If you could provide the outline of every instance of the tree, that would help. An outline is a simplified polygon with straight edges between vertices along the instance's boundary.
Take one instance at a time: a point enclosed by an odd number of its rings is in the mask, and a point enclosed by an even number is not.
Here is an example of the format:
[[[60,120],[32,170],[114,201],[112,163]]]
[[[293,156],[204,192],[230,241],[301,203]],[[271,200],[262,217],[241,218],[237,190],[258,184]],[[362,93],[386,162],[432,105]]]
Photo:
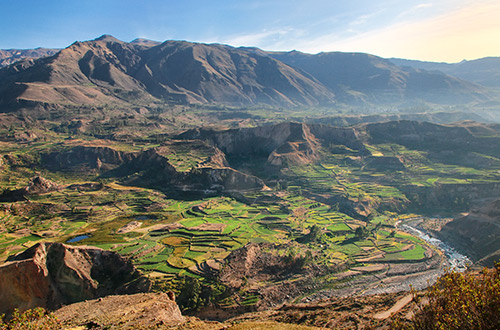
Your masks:
[[[197,311],[203,304],[203,300],[201,296],[202,290],[202,286],[200,282],[197,278],[185,277],[184,280],[184,284],[181,289],[177,302],[183,311]]]
[[[322,231],[320,227],[315,224],[309,229],[309,233],[298,238],[297,241],[301,243],[306,243],[315,242],[320,240],[322,236]]]
[[[360,240],[365,238],[369,236],[370,232],[366,227],[367,226],[360,226],[356,228],[354,235],[356,239]]]

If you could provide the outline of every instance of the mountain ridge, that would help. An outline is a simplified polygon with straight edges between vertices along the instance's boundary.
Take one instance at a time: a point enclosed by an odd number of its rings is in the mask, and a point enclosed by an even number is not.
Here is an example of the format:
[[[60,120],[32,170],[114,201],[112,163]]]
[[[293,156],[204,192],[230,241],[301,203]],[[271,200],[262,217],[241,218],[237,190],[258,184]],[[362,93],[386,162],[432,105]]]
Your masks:
[[[338,95],[343,95],[342,101],[358,103],[370,102],[375,103],[383,103],[400,102],[406,99],[420,99],[429,101],[433,103],[454,103],[461,102],[468,103],[488,96],[479,86],[439,72],[400,67],[393,64],[388,60],[367,53],[322,52],[314,55],[293,51],[291,52],[270,52],[271,56],[288,64],[299,68],[309,73]]]
[[[147,101],[157,100],[185,103],[229,103],[244,104],[263,103],[277,105],[317,105],[321,103],[330,104],[334,102],[334,95],[312,78],[301,74],[294,69],[269,57],[262,57],[227,46],[198,44],[179,41],[168,41],[156,46],[126,43],[109,36],[104,36],[94,40],[82,42],[76,42],[52,56],[32,61],[21,61],[0,71],[0,104],[7,107],[21,100],[37,102],[54,103],[87,104],[136,102],[142,96]]]
[[[399,66],[407,66],[420,69],[431,70],[436,70],[467,80],[489,87],[500,88],[500,57],[485,57],[480,59],[470,60],[466,60],[455,63],[448,63],[432,62],[394,58],[390,58],[389,60]]]
[[[36,59],[22,59],[0,70],[0,107],[5,112],[38,104],[73,105],[115,105],[121,107],[142,106],[154,103],[250,105],[263,105],[292,107],[331,106],[338,104],[364,105],[375,104],[400,104],[407,101],[428,102],[435,104],[454,104],[486,102],[498,99],[498,95],[485,87],[438,72],[397,66],[390,61],[370,54],[332,52],[313,55],[299,52],[268,52],[255,48],[168,40],[162,43],[145,39],[136,39],[131,42],[123,42],[109,35],[104,35],[93,40],[78,41],[50,56]]]

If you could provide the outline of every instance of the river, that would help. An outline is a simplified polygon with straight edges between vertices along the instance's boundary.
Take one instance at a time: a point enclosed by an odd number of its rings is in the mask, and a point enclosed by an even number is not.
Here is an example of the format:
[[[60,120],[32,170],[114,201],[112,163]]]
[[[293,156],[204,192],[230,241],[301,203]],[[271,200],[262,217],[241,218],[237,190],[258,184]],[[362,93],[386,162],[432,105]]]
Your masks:
[[[457,251],[452,247],[446,243],[439,239],[431,235],[426,231],[418,226],[418,222],[425,221],[422,217],[418,219],[414,219],[403,221],[399,221],[396,223],[396,227],[401,230],[407,232],[424,240],[438,249],[444,253],[450,266],[450,269],[461,272],[461,271],[465,271],[472,262],[467,256],[462,254]]]

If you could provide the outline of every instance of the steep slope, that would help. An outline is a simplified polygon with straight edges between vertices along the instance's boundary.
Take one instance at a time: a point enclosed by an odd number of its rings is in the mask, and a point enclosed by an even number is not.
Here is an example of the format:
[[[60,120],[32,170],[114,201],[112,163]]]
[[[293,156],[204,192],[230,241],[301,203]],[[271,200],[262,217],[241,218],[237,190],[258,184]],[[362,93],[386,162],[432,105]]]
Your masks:
[[[489,125],[479,124],[472,122],[465,122],[461,124],[449,125],[438,125],[424,122],[408,121],[404,120],[391,122],[367,124],[363,125],[360,131],[364,130],[369,137],[369,141],[373,143],[396,143],[417,150],[423,150],[427,151],[427,156],[431,159],[437,160],[445,164],[458,164],[474,168],[482,168],[490,166],[495,166],[496,162],[494,158],[500,157],[498,146],[500,142],[498,125]],[[485,157],[481,157],[479,154],[491,156],[491,158]]]
[[[167,41],[162,43],[144,39],[137,39],[129,43],[105,35],[94,40],[77,42],[49,57],[22,60],[0,70],[0,111],[6,112],[22,108],[65,106],[93,106],[123,108],[163,104],[167,102],[182,103],[245,105],[265,104],[275,106],[330,106],[339,101],[354,104],[399,104],[403,102],[420,101],[442,104],[456,104],[494,100],[497,94],[481,86],[435,71],[428,71],[406,67],[399,67],[387,60],[368,54],[331,52],[314,55],[297,52],[267,52],[254,48],[238,48],[217,44],[203,44],[180,41]]]
[[[139,152],[123,152],[110,147],[94,146],[77,144],[55,151],[41,154],[41,165],[48,170],[77,173],[99,173],[105,177],[121,178],[125,183],[145,187],[150,187],[170,191],[174,193],[184,192],[189,194],[214,190],[221,191],[262,189],[265,185],[261,179],[238,171],[228,166],[223,153],[216,148],[207,146],[207,158],[186,171],[178,172],[170,162],[167,156],[173,152],[167,147],[158,147]],[[16,194],[8,192],[0,195],[0,200],[16,197],[21,198],[24,189]]]
[[[6,111],[35,103],[39,104],[106,105],[122,106],[133,104],[147,104],[153,101],[172,101],[186,103],[209,103],[250,104],[261,103],[277,105],[307,105],[330,104],[334,102],[334,95],[314,79],[268,56],[264,56],[227,46],[198,44],[179,41],[168,41],[161,44],[140,39],[128,44],[106,35],[94,40],[75,43],[50,57],[37,60],[25,60],[0,71],[0,108]]]
[[[487,100],[492,97],[484,87],[437,72],[396,66],[388,60],[373,55],[361,53],[349,53],[335,52],[321,53],[314,55],[293,51],[291,52],[271,52],[271,56],[283,62],[307,72],[316,78],[331,90],[335,92],[340,101],[358,104],[366,102],[375,103],[390,103],[414,100],[420,100],[440,104],[449,104],[466,103],[481,100]]]
[[[499,247],[500,235],[500,199],[496,199],[480,206],[472,208],[468,214],[457,218],[445,225],[439,233],[442,236],[448,241],[459,247],[472,257],[473,261],[479,261],[479,264],[490,267],[500,260],[500,251]]]
[[[257,103],[294,105],[298,104],[309,105],[325,103],[332,103],[334,99],[333,94],[313,79],[278,61],[264,55],[260,55],[231,47],[217,44],[208,45],[174,41],[168,41],[147,51],[144,56],[145,60],[143,65],[138,71],[136,77],[144,82],[153,95],[160,96],[167,95],[174,98],[179,97],[182,101],[206,103],[215,102],[237,104],[250,104]]]
[[[338,128],[314,124],[292,123],[282,123],[280,124],[263,126],[254,128],[247,128],[218,131],[199,129],[190,130],[177,137],[181,139],[198,139],[208,141],[219,148],[228,155],[238,157],[243,156],[262,157],[267,159],[267,164],[282,167],[290,164],[309,164],[318,158],[317,150],[322,143],[334,142],[340,144],[344,144],[356,149],[363,148],[353,128]]]
[[[56,183],[46,179],[40,176],[36,176],[31,179],[26,187],[19,189],[13,190],[5,189],[1,195],[0,193],[0,202],[11,201],[16,201],[23,200],[26,196],[33,195],[41,194],[62,189],[62,186]]]
[[[138,272],[131,263],[116,253],[107,251],[92,247],[74,247],[58,243],[39,243],[20,254],[11,258],[0,267],[0,313],[11,313],[15,307],[24,310],[38,306],[53,309],[62,305],[112,294],[120,294],[141,292],[149,289],[149,281]]]
[[[78,328],[82,327],[87,328],[90,323],[94,329],[98,327],[108,329],[142,329],[155,327],[161,324],[163,328],[183,323],[186,321],[174,300],[175,296],[164,293],[138,293],[140,294],[109,296],[95,300],[91,300],[73,304],[57,310],[56,315],[61,322],[68,328]]]
[[[101,105],[106,104],[125,105],[129,102],[135,103],[143,97],[147,99],[151,98],[144,90],[142,84],[127,73],[139,63],[140,57],[136,54],[146,47],[139,44],[129,44],[121,42],[111,36],[103,36],[95,40],[84,42],[77,42],[50,57],[34,60],[25,60],[0,70],[0,107],[5,111],[12,110],[20,106],[27,106],[35,104],[83,105]]]
[[[437,124],[450,124],[459,122],[470,121],[481,123],[487,123],[491,121],[474,113],[466,112],[424,112],[422,113],[409,113],[387,114],[362,115],[342,116],[328,116],[308,119],[307,122],[312,123],[320,123],[332,126],[349,126],[367,123],[371,123],[395,121],[407,120],[425,122]]]

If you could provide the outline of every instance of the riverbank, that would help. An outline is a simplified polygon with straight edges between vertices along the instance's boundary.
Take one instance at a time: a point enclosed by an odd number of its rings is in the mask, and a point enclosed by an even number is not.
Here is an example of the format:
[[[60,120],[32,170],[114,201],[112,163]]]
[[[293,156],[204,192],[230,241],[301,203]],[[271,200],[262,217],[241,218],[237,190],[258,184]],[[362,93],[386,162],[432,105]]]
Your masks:
[[[420,238],[428,243],[440,251],[445,255],[449,270],[452,270],[462,272],[468,269],[472,263],[471,259],[467,256],[458,252],[458,251],[451,246],[434,235],[429,231],[422,227],[423,221],[435,221],[440,220],[432,218],[428,219],[422,218],[414,218],[402,221],[402,219],[396,223],[396,228],[403,231]]]

